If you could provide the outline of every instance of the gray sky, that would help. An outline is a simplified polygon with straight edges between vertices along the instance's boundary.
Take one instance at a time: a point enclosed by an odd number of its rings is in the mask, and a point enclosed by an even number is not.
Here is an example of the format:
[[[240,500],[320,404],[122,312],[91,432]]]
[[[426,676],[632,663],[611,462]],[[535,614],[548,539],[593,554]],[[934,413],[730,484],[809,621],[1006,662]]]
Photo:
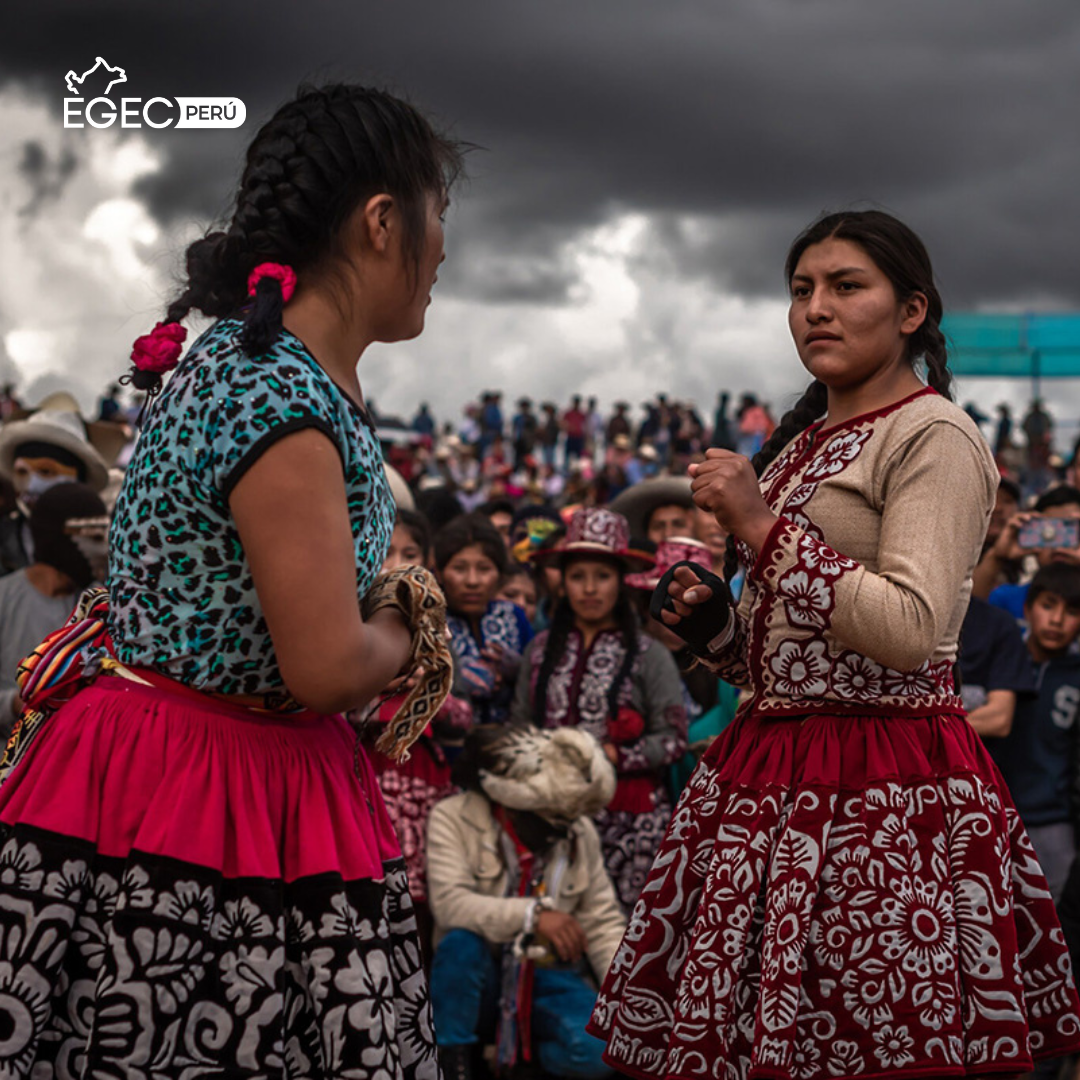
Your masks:
[[[124,366],[131,340],[153,325],[175,286],[178,248],[228,207],[242,150],[262,120],[305,79],[372,81],[408,95],[460,138],[480,144],[450,216],[447,256],[423,338],[373,350],[361,361],[364,390],[386,409],[407,411],[426,397],[440,416],[455,416],[464,399],[488,386],[565,401],[572,390],[637,400],[661,390],[710,405],[720,388],[758,390],[782,409],[806,382],[786,333],[781,267],[790,238],[823,210],[877,204],[908,220],[931,248],[947,308],[1080,309],[1080,138],[1080,9],[1073,0],[906,0],[538,0],[260,3],[46,3],[24,4],[0,38],[0,371],[18,377],[31,399],[56,385],[72,384],[87,401]],[[245,99],[249,120],[239,131],[73,131],[61,127],[64,74],[89,68],[97,54],[126,70],[125,95],[233,94]],[[969,381],[960,391],[989,406],[1005,391],[1022,401],[1028,388]],[[1080,411],[1080,390],[1059,382],[1046,391],[1061,420]]]

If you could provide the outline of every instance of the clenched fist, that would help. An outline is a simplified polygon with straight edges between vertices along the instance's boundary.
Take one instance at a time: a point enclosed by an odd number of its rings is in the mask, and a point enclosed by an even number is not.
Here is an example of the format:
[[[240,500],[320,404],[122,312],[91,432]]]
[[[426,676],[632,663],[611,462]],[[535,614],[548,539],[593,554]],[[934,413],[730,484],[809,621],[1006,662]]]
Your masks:
[[[688,466],[694,501],[697,506],[713,514],[720,525],[756,550],[760,549],[777,519],[761,496],[758,480],[750,461],[745,457],[723,449],[712,448],[707,451],[706,461]]]

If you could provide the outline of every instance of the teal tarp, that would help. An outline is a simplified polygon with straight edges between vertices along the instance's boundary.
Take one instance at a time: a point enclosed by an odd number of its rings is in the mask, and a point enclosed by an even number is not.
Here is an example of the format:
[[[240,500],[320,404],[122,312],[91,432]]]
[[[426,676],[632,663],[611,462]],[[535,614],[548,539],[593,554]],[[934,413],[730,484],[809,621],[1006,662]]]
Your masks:
[[[949,346],[949,364],[954,373],[961,376],[1034,377],[1080,377],[1080,314],[1025,314],[1017,315],[954,313],[946,316],[942,324]]]

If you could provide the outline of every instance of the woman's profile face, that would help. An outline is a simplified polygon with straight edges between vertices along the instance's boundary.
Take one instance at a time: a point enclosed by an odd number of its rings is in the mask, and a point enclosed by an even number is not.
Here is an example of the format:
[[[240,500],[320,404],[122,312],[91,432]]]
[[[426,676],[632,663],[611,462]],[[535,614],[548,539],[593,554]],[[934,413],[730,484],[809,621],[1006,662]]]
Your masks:
[[[604,623],[612,617],[619,597],[621,581],[617,567],[608,559],[579,558],[570,562],[563,572],[563,586],[567,600],[578,623],[597,624]]]
[[[901,302],[891,282],[861,246],[848,240],[830,238],[806,248],[798,262],[790,284],[789,326],[802,363],[811,374],[831,389],[854,389],[893,366],[906,362],[907,339],[925,321],[926,297],[920,292]]]
[[[416,337],[422,332],[439,266],[445,257],[443,218],[449,202],[446,195],[430,193],[425,198],[425,232],[419,261],[415,266],[405,238],[404,222],[400,209],[389,196],[375,196],[357,210],[356,225],[361,231],[353,242],[357,258],[354,266],[360,266],[356,289],[370,303],[373,339],[384,342],[408,340]],[[362,236],[364,228],[372,235],[385,229],[386,249],[373,257],[369,249],[371,238]]]
[[[495,596],[500,584],[500,570],[480,544],[471,544],[462,548],[448,560],[439,575],[449,608],[466,617],[484,615],[489,603]]]

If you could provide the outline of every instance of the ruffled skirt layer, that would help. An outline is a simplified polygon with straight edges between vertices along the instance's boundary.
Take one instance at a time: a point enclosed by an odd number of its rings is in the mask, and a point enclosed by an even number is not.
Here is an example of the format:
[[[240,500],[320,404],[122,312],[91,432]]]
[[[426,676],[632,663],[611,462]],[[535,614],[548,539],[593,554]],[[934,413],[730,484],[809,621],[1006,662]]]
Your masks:
[[[436,1080],[438,1076],[429,1007],[403,862],[366,758],[354,759],[355,737],[341,718],[308,714],[276,718],[225,704],[179,687],[170,690],[102,676],[52,716],[0,791],[0,1077],[103,1077],[184,1080],[197,1077],[372,1078]]]
[[[607,1062],[637,1077],[807,1080],[1025,1072],[1035,1059],[1080,1050],[1080,1010],[1067,951],[1045,880],[1000,775],[964,719],[820,716],[778,721],[747,713],[714,742],[687,785],[598,999],[589,1031],[607,1041]]]

